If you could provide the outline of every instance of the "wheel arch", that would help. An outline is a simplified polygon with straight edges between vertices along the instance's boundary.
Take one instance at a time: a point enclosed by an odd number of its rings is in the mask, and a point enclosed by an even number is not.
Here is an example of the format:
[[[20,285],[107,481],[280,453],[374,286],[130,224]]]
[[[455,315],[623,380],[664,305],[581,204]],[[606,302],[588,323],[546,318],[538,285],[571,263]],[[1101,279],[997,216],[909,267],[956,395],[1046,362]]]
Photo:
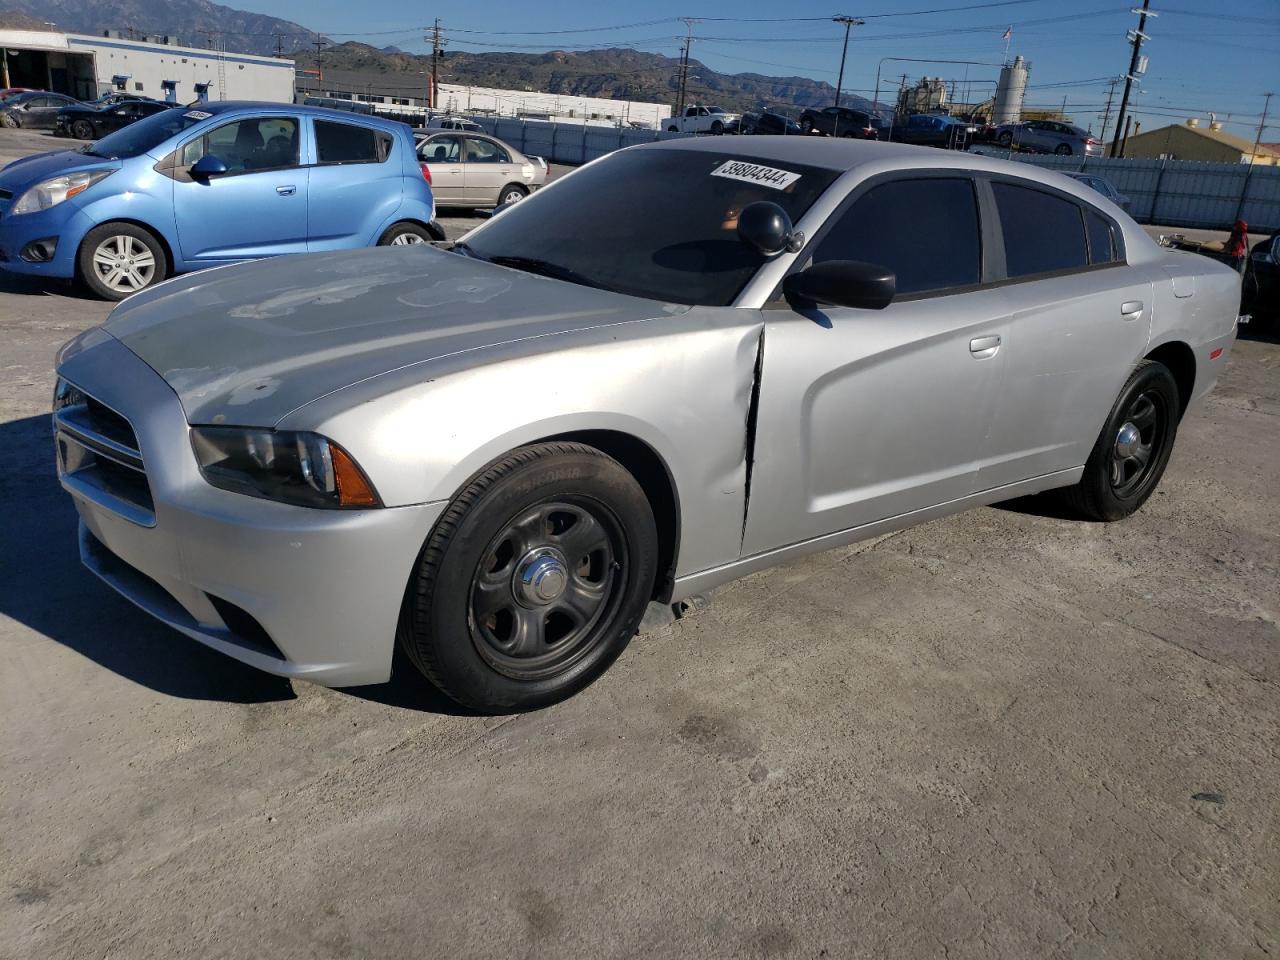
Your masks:
[[[664,603],[673,591],[681,528],[680,504],[675,481],[666,462],[652,446],[640,438],[622,431],[606,429],[584,429],[549,435],[530,442],[537,443],[556,441],[578,442],[597,449],[618,461],[636,480],[644,492],[653,513],[659,541],[658,580],[655,584],[653,599]]]
[[[1164,343],[1147,353],[1144,359],[1160,362],[1170,370],[1178,387],[1179,399],[1179,420],[1187,408],[1194,394],[1196,375],[1196,364],[1194,351],[1186,342],[1174,340]]]
[[[166,260],[166,276],[171,277],[178,273],[174,250],[169,238],[152,224],[139,219],[127,217],[109,217],[93,225],[81,238],[76,250],[77,261],[90,232],[100,227],[118,223],[128,224],[146,231],[160,244]]]

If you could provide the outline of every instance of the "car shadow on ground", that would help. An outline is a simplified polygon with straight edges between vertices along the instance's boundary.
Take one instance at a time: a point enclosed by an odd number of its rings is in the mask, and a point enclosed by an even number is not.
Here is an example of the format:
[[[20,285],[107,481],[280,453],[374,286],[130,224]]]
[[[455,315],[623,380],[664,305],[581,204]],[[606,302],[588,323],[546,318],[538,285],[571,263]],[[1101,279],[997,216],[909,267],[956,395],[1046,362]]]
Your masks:
[[[49,279],[18,274],[0,270],[0,294],[8,294],[18,296],[45,297],[54,296],[101,303],[78,283],[68,280]]]
[[[0,448],[6,452],[0,464],[0,500],[7,506],[0,514],[0,613],[115,673],[149,689],[177,698],[247,704],[295,699],[292,682],[257,670],[207,648],[152,619],[100,581],[80,564],[77,542],[77,516],[71,500],[56,480],[50,418],[43,415],[0,423]],[[362,699],[422,712],[468,714],[418,675],[412,664],[397,661],[391,683],[346,689],[344,693]]]

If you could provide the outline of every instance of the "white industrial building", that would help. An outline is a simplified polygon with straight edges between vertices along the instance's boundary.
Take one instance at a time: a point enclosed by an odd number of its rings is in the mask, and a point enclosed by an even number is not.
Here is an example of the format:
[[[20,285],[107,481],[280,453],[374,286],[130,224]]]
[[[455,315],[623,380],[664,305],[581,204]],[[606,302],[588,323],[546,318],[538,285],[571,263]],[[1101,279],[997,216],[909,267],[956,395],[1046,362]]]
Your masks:
[[[13,86],[49,90],[88,100],[112,91],[124,91],[179,104],[202,100],[255,100],[288,103],[294,99],[294,61],[181,45],[171,38],[133,39],[25,30],[0,30],[0,87]]]
[[[438,105],[429,110],[427,95],[428,80],[424,71],[418,83],[409,86],[404,79],[390,78],[382,83],[368,81],[364,74],[334,69],[321,72],[303,71],[297,75],[297,92],[300,99],[310,98],[318,102],[332,100],[367,104],[379,114],[404,117],[407,122],[420,122],[425,113],[456,113],[481,116],[519,117],[584,123],[612,127],[637,125],[656,129],[660,120],[671,115],[671,105],[656,103],[442,83],[438,85]]]

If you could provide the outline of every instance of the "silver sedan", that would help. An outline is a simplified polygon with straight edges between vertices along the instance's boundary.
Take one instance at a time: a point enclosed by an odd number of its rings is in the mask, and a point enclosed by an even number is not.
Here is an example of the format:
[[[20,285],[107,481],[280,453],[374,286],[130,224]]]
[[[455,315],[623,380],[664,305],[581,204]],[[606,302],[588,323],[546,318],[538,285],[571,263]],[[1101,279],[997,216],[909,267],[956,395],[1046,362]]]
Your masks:
[[[387,681],[397,645],[423,677],[462,703],[487,712],[532,708],[563,698],[597,678],[626,647],[649,603],[673,605],[754,570],[980,505],[1056,489],[1082,517],[1114,522],[1138,510],[1160,483],[1182,418],[1214,386],[1235,338],[1240,275],[1213,260],[1161,249],[1123,212],[1083,183],[1026,165],[899,145],[831,139],[742,137],[675,141],[626,149],[583,167],[476,228],[450,251],[424,245],[267,260],[181,278],[136,295],[60,351],[54,415],[59,479],[78,507],[83,563],[127,598],[191,638],[271,673],[338,686]]]
[[[1034,120],[1021,123],[1004,125],[996,129],[996,141],[1003,147],[1031,152],[1098,157],[1104,153],[1104,145],[1088,131],[1074,125],[1052,120]]]
[[[433,193],[438,206],[453,207],[488,208],[521,200],[545,184],[548,170],[544,159],[524,155],[502,140],[482,133],[449,132],[416,133],[418,156],[427,165],[431,175]]]

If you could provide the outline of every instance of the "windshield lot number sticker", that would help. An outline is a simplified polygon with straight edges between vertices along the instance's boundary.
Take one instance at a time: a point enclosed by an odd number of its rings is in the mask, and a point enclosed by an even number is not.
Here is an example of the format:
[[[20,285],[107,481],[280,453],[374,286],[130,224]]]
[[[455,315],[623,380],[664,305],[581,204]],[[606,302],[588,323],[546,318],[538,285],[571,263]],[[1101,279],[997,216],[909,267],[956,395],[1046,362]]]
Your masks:
[[[784,190],[800,179],[801,175],[783,170],[741,161],[727,161],[712,172],[712,176],[722,177],[756,184],[778,190]]]

